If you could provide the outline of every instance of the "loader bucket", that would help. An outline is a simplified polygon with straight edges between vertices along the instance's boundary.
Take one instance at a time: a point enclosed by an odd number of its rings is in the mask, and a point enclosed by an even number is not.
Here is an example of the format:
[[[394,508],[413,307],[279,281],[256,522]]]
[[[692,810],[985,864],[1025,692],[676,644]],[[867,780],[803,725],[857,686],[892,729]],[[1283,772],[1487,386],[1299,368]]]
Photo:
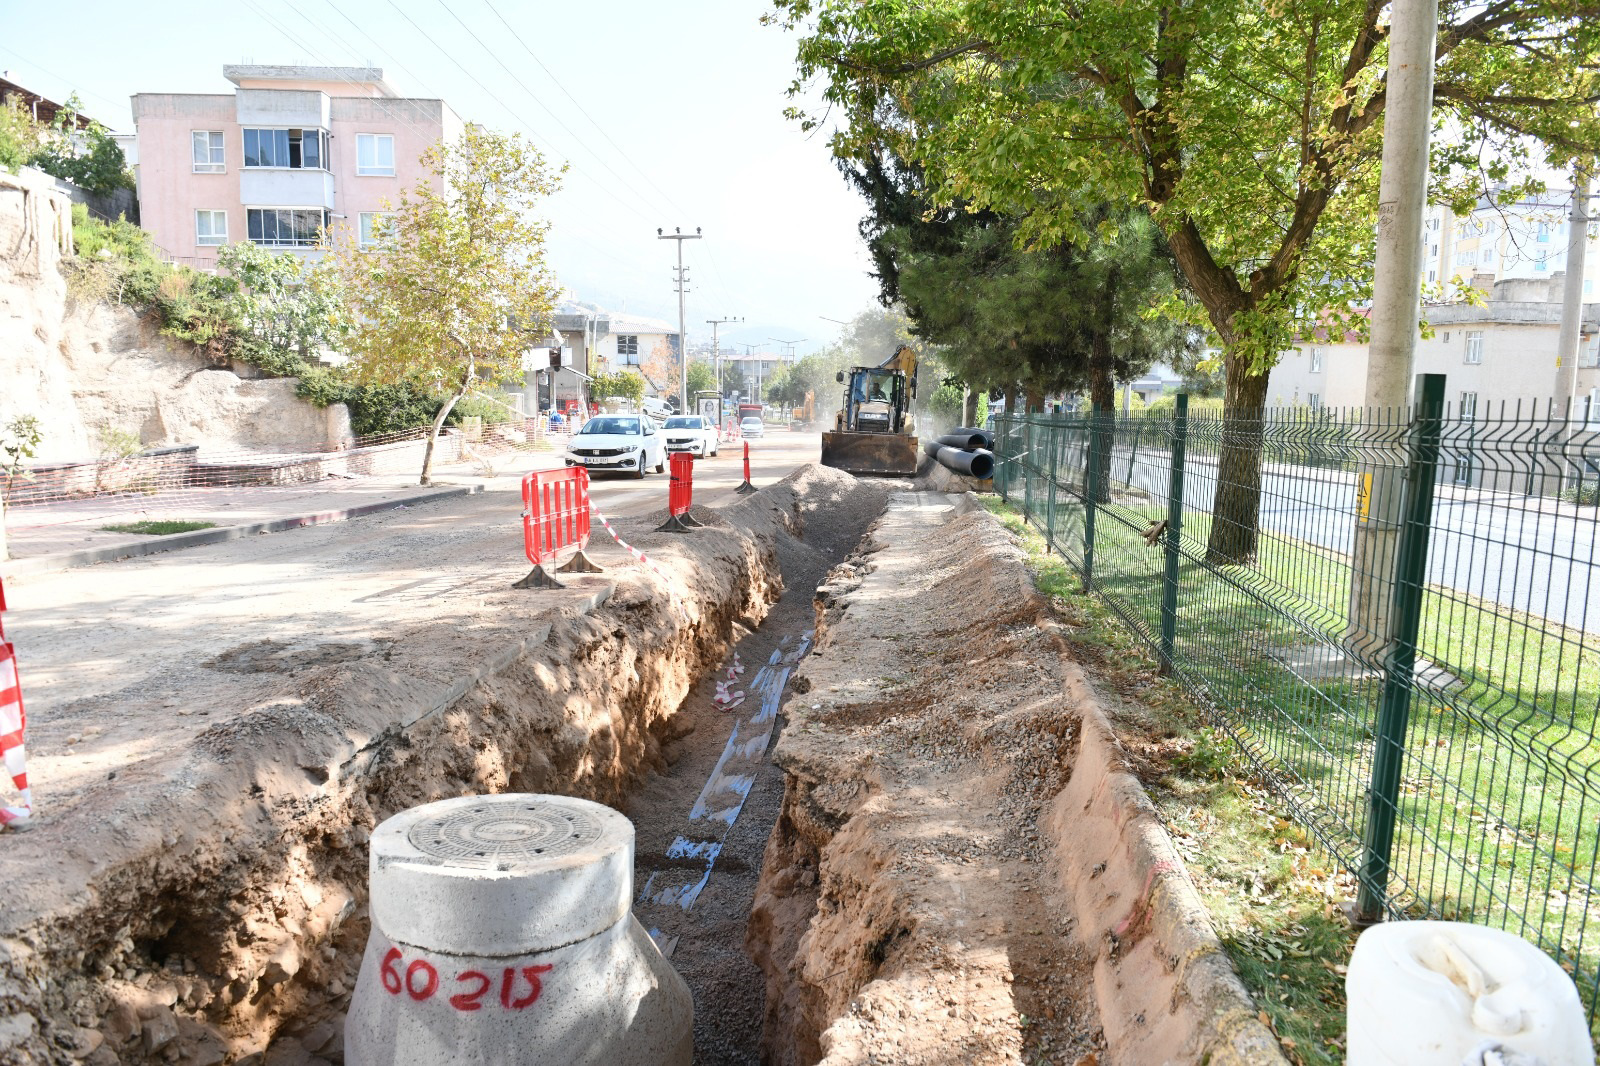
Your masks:
[[[862,433],[835,431],[822,433],[821,465],[857,474],[872,474],[914,476],[918,468],[920,456],[916,437],[887,433]]]

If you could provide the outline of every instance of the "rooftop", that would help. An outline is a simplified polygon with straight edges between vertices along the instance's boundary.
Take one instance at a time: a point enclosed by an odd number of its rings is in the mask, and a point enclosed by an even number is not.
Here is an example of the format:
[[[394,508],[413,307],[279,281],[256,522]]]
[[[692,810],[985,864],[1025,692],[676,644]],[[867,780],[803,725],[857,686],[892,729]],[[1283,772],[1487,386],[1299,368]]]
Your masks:
[[[366,87],[372,90],[371,95],[396,98],[400,95],[383,80],[383,69],[375,67],[234,64],[228,64],[223,67],[223,76],[240,87],[260,87],[249,83],[268,82],[345,82],[356,88]]]

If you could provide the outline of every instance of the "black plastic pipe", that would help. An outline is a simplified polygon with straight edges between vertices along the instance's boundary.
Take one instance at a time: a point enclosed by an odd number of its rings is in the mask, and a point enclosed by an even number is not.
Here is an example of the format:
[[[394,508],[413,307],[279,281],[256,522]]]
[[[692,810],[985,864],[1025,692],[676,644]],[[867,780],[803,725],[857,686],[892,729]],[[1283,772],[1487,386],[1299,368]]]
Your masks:
[[[983,449],[960,449],[940,444],[936,441],[929,441],[924,444],[924,451],[942,465],[956,472],[980,479],[992,478],[994,466],[994,457],[991,451]]]
[[[992,450],[995,442],[995,436],[994,431],[977,427],[957,427],[950,432],[954,434],[965,434],[982,437],[981,444],[974,444],[970,447],[981,447]]]
[[[986,439],[986,435],[979,431],[958,430],[935,438],[938,444],[962,450],[968,450],[988,447],[990,442]]]

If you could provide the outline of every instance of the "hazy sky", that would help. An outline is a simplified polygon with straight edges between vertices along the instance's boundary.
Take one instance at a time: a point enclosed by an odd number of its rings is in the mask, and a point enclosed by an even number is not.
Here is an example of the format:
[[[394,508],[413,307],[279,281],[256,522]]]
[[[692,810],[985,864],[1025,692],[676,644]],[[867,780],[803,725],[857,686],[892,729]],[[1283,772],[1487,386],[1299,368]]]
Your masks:
[[[516,0],[246,0],[233,4],[172,0],[137,5],[79,0],[66,20],[52,4],[0,0],[0,65],[20,84],[57,100],[76,89],[88,113],[120,132],[132,130],[128,98],[135,92],[231,93],[220,69],[227,62],[378,66],[400,95],[444,98],[464,119],[533,136],[550,158],[571,163],[562,191],[550,201],[552,264],[576,299],[677,322],[673,242],[656,239],[656,227],[702,228],[705,239],[684,243],[691,278],[687,315],[691,343],[710,337],[706,319],[743,315],[748,324],[723,327],[722,338],[775,350],[768,338],[803,339],[796,350],[807,352],[839,335],[836,323],[872,306],[876,290],[855,226],[865,206],[834,170],[822,136],[807,138],[782,114],[793,69],[793,37],[758,22],[764,6],[755,0],[621,0],[581,3]]]

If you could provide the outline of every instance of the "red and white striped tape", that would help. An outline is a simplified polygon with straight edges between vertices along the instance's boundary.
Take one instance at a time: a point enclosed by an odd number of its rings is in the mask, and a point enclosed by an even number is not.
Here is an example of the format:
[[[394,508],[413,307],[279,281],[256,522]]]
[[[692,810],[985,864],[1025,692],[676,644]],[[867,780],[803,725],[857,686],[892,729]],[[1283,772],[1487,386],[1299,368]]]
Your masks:
[[[13,646],[4,639],[4,630],[0,628],[0,752],[3,756],[4,768],[21,794],[21,806],[0,806],[0,827],[25,822],[31,817],[33,804],[27,777],[24,739],[26,718]],[[0,583],[0,612],[4,611],[4,585]]]
[[[618,545],[627,551],[636,559],[648,567],[663,580],[674,605],[686,623],[690,621],[689,614],[683,602],[674,589],[670,577],[652,560],[648,558],[645,554],[622,539],[605,516],[593,505],[592,498],[590,504],[590,512],[592,517],[598,520]]]

